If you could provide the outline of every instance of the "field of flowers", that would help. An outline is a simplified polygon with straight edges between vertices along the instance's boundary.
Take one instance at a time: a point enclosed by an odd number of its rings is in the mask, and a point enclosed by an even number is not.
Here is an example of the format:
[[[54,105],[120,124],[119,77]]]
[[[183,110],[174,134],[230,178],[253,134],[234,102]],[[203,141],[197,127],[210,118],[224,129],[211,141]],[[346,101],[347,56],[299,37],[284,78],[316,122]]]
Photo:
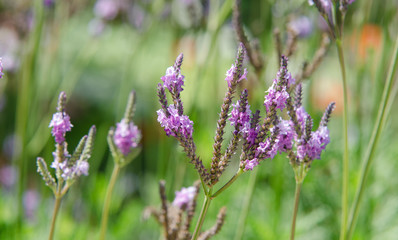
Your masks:
[[[398,239],[398,113],[396,96],[398,89],[398,2],[394,0],[253,0],[69,0],[1,0],[0,9],[0,239],[119,239],[193,239],[222,239],[389,240]]]

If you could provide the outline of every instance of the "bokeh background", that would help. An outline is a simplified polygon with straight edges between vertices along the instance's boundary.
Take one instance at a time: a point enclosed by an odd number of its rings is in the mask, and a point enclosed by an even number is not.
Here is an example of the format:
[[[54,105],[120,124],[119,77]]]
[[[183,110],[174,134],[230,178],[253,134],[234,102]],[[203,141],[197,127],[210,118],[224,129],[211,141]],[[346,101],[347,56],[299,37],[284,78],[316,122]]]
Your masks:
[[[51,191],[44,184],[36,170],[36,156],[42,156],[50,165],[54,143],[48,125],[55,110],[57,97],[61,90],[69,95],[67,109],[74,127],[67,135],[70,152],[93,123],[98,129],[93,155],[90,160],[90,174],[76,182],[63,199],[54,239],[97,239],[99,232],[100,218],[107,184],[114,164],[106,142],[107,131],[122,118],[129,91],[135,90],[137,94],[137,106],[134,120],[143,133],[141,153],[120,175],[113,194],[108,231],[108,239],[160,239],[161,229],[153,218],[143,220],[143,211],[148,206],[160,207],[158,183],[162,178],[167,181],[168,200],[173,201],[175,191],[191,185],[198,177],[175,140],[167,137],[156,120],[157,101],[156,86],[167,67],[171,66],[179,53],[184,53],[182,72],[186,78],[182,99],[186,110],[194,124],[194,139],[197,145],[197,152],[208,167],[211,156],[216,123],[226,88],[225,73],[233,63],[238,43],[231,19],[233,1],[187,0],[33,0],[1,0],[0,5],[0,55],[3,59],[5,76],[0,81],[0,239],[45,239],[48,234],[54,201]],[[398,29],[398,2],[394,0],[358,0],[349,7],[344,33],[344,43],[349,89],[350,203],[353,198],[360,174],[360,164],[373,127]],[[323,110],[330,101],[337,101],[337,106],[330,123],[331,142],[320,159],[314,162],[302,188],[296,233],[296,239],[337,239],[339,235],[341,207],[342,151],[342,86],[336,48],[331,43],[327,55],[317,70],[305,83],[305,107],[318,124]],[[204,227],[205,230],[214,224],[218,210],[223,206],[227,206],[227,217],[224,227],[214,239],[240,239],[238,232],[243,231],[242,239],[287,239],[289,235],[294,196],[295,179],[292,169],[285,155],[278,155],[274,160],[263,162],[256,171],[245,173],[211,205]],[[310,60],[320,45],[325,26],[315,7],[309,5],[307,0],[257,0],[241,2],[241,20],[249,39],[258,39],[265,62],[265,69],[258,77],[247,60],[248,80],[238,88],[249,88],[251,109],[263,109],[264,92],[275,77],[278,65],[273,30],[279,28],[284,45],[287,40],[287,28],[304,19],[308,32],[298,39],[296,52],[290,59],[289,70],[296,76],[305,60]],[[389,104],[391,111],[376,154],[355,234],[353,239],[395,239],[398,234],[398,150],[396,101]],[[225,182],[236,170],[237,164],[233,162],[226,173]],[[199,196],[198,212],[204,196]],[[247,219],[241,216],[247,210]]]

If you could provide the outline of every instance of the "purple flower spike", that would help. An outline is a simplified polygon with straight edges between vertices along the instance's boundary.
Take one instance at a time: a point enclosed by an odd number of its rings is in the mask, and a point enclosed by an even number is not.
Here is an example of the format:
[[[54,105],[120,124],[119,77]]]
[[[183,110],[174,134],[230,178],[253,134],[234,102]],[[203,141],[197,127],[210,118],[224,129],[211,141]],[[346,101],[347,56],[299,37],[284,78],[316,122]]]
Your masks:
[[[54,114],[52,119],[48,127],[52,127],[52,134],[55,138],[55,140],[58,144],[62,144],[65,140],[65,133],[69,131],[71,131],[71,127],[73,127],[73,126],[70,121],[70,117],[64,112],[58,112]]]
[[[196,188],[192,186],[193,187],[184,188],[184,187],[179,191],[177,191],[175,192],[176,196],[172,204],[175,206],[176,206],[179,208],[183,208],[183,207],[188,205],[195,197],[196,192]]]
[[[228,85],[228,87],[231,87],[232,82],[234,78],[234,74],[237,70],[237,68],[233,63],[231,67],[228,71],[227,70],[225,81],[227,81]],[[241,82],[243,79],[247,79],[247,69],[244,69],[244,70],[243,74],[240,75],[237,81],[237,83]]]
[[[293,145],[294,129],[293,129],[291,121],[285,120],[281,120],[278,125],[280,131],[278,136],[276,140],[277,147],[280,152],[285,152],[288,150],[292,149]]]
[[[180,116],[177,109],[176,109],[174,105],[170,105],[168,108],[168,112],[171,114],[167,117],[163,109],[161,109],[157,111],[158,117],[158,121],[164,129],[167,135],[170,136],[170,135],[176,137],[176,133],[181,133],[185,138],[189,138],[192,137],[193,129],[193,123],[189,118],[188,116],[184,115]]]
[[[286,102],[289,97],[289,95],[286,90],[287,89],[283,89],[280,91],[275,90],[274,85],[270,87],[270,88],[268,91],[268,95],[265,96],[265,99],[264,104],[266,108],[267,112],[269,112],[272,105],[275,105],[276,109],[278,109],[283,110],[286,106]]]
[[[239,111],[240,101],[238,100],[236,104],[232,104],[233,108],[230,114],[230,118],[228,119],[231,123],[232,126],[236,126],[238,124],[240,125],[240,129],[239,129],[242,133],[246,133],[249,131],[250,127],[250,118],[251,114],[250,105],[246,104],[246,108],[243,113]]]
[[[123,119],[120,123],[117,123],[117,126],[115,131],[114,140],[115,144],[123,155],[128,155],[132,149],[137,147],[141,134],[137,126],[132,122],[128,123],[127,121]]]
[[[253,168],[257,166],[259,163],[257,158],[255,158],[251,160],[246,160],[245,163],[246,164],[245,167],[245,171],[252,170],[253,170]]]
[[[173,67],[169,67],[166,71],[166,75],[161,77],[161,79],[164,83],[164,86],[172,93],[179,93],[183,90],[182,86],[184,85],[184,76],[180,74],[180,69],[176,69]]]

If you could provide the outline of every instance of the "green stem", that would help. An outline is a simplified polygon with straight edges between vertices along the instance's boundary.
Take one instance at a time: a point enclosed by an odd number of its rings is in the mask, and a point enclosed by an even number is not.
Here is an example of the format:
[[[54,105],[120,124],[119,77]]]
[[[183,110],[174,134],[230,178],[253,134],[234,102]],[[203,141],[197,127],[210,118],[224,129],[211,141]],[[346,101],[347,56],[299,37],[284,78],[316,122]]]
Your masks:
[[[343,169],[342,192],[342,198],[341,200],[342,206],[341,225],[340,240],[345,240],[345,234],[347,226],[348,210],[348,191],[349,169],[349,163],[348,140],[348,113],[347,92],[348,90],[346,78],[346,71],[345,67],[343,49],[341,39],[337,37],[336,41],[336,45],[338,52],[340,66],[342,75],[343,87],[343,132],[344,144],[343,165]]]
[[[293,240],[294,240],[295,236],[295,232],[296,220],[298,209],[299,200],[300,192],[302,184],[302,182],[296,182],[295,196],[294,207],[293,218],[292,216],[291,234],[290,239]]]
[[[61,199],[63,198],[56,196],[55,201],[54,210],[52,218],[51,227],[48,240],[52,240],[54,235],[55,225],[58,214],[58,212],[60,207]]]
[[[197,223],[193,234],[191,240],[195,240],[199,237],[202,226],[206,215],[212,199],[210,196],[211,192],[211,188],[209,191],[209,195],[206,195],[204,201],[202,209]]]
[[[103,209],[101,221],[100,240],[104,240],[106,235],[107,225],[109,213],[109,209],[111,200],[112,192],[117,179],[117,177],[120,171],[120,166],[117,164],[115,164],[107,190],[104,204]]]
[[[216,197],[231,185],[243,172],[243,169],[239,168],[239,169],[231,179],[222,187],[215,193],[212,195],[211,196],[212,199]]]
[[[245,225],[246,220],[249,212],[254,191],[256,182],[256,179],[258,168],[255,168],[251,173],[250,175],[248,187],[246,191],[244,200],[241,212],[239,218],[239,223],[238,221],[237,229],[235,235],[235,240],[241,240],[244,233]]]
[[[373,161],[374,157],[375,150],[376,150],[380,135],[384,125],[385,118],[388,114],[388,110],[386,111],[387,104],[390,100],[390,94],[392,89],[393,81],[397,67],[398,63],[398,35],[397,37],[394,48],[393,58],[389,67],[389,71],[386,82],[383,92],[382,100],[380,103],[378,115],[374,127],[372,134],[363,162],[360,181],[359,187],[358,187],[353,205],[351,209],[350,217],[349,226],[347,230],[347,240],[351,240],[353,233],[359,213],[359,209],[365,188],[366,181],[370,170],[370,167]]]

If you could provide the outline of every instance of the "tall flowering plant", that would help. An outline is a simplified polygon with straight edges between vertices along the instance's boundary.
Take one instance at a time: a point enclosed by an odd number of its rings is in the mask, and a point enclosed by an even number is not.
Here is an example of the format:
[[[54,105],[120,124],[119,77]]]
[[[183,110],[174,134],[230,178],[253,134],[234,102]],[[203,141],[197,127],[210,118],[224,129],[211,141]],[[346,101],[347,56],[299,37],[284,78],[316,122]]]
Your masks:
[[[61,92],[59,96],[58,103],[57,112],[54,114],[49,126],[52,130],[52,134],[55,140],[55,150],[53,154],[54,159],[50,167],[55,169],[55,179],[50,172],[44,159],[40,157],[37,158],[38,171],[41,175],[46,185],[53,191],[55,198],[55,203],[50,232],[49,239],[53,239],[55,224],[62,197],[66,194],[71,185],[82,175],[88,175],[89,165],[88,160],[91,156],[96,129],[94,125],[91,127],[88,134],[81,139],[73,154],[69,154],[67,147],[67,143],[65,139],[66,132],[69,132],[73,126],[70,121],[69,115],[65,112],[66,96],[65,92]]]
[[[210,168],[206,168],[199,156],[195,152],[196,148],[193,138],[193,123],[184,112],[183,104],[180,97],[184,84],[185,77],[181,73],[181,67],[183,59],[182,53],[177,58],[174,65],[166,70],[166,75],[161,78],[163,83],[158,84],[158,96],[162,108],[157,111],[159,124],[164,128],[166,135],[175,137],[179,141],[185,152],[199,174],[205,196],[203,207],[191,239],[197,239],[200,235],[201,228],[208,208],[212,200],[231,185],[242,173],[253,170],[261,161],[274,158],[277,153],[287,152],[289,156],[293,156],[293,147],[304,160],[315,155],[316,159],[320,153],[313,153],[306,148],[316,148],[315,144],[322,144],[319,148],[323,150],[327,143],[324,133],[328,129],[313,133],[314,137],[306,135],[305,139],[301,140],[301,136],[295,131],[303,129],[296,129],[294,123],[298,121],[296,114],[290,114],[291,119],[284,120],[279,116],[284,111],[292,112],[296,110],[291,101],[293,95],[290,90],[295,85],[295,80],[287,70],[287,57],[282,57],[281,66],[273,83],[266,92],[264,103],[265,109],[265,116],[261,117],[260,110],[251,111],[248,101],[248,92],[245,88],[239,95],[239,99],[234,103],[232,102],[239,82],[246,80],[247,70],[243,68],[243,60],[245,53],[244,45],[240,44],[235,62],[226,73],[227,90],[222,104],[213,145],[213,155]],[[228,182],[215,191],[213,191],[220,178],[231,160],[233,155],[237,153],[239,142],[242,142],[239,167],[235,175],[230,178]],[[226,126],[228,122],[233,126],[232,135],[226,149],[222,149]],[[170,93],[173,103],[169,105],[166,96],[166,89]],[[322,142],[316,141],[323,137]],[[312,154],[308,158],[306,154]]]
[[[328,24],[330,33],[335,43],[337,49],[339,60],[342,77],[343,95],[343,127],[344,151],[342,165],[343,174],[342,187],[342,204],[341,219],[340,240],[350,239],[352,232],[354,219],[348,224],[348,196],[349,160],[348,131],[348,89],[344,57],[343,44],[342,46],[344,24],[345,18],[349,5],[353,4],[355,0],[309,0],[309,5],[315,5],[321,15]],[[332,10],[336,8],[336,12]],[[356,202],[354,205],[358,205]]]
[[[128,101],[125,112],[124,117],[120,122],[116,124],[116,128],[110,128],[108,135],[108,144],[112,154],[114,161],[114,167],[110,181],[108,185],[102,214],[101,223],[100,239],[105,239],[108,219],[109,213],[109,208],[111,200],[112,192],[118,176],[121,169],[133,160],[139,153],[141,149],[139,145],[141,137],[141,133],[137,126],[134,124],[133,120],[135,105],[135,93],[133,90],[129,95]]]

